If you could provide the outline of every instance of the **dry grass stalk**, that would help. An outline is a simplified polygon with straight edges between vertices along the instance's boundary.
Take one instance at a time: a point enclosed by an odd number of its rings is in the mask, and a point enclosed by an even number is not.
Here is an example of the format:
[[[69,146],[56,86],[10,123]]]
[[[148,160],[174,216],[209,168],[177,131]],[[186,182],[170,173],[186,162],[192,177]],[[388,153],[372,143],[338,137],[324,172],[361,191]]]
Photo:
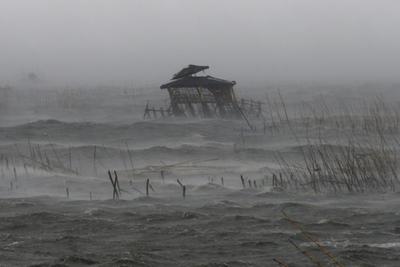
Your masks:
[[[289,265],[285,263],[282,259],[274,258],[273,257],[273,261],[277,263],[280,267],[289,267]]]
[[[344,267],[331,252],[329,252],[327,248],[322,245],[317,239],[313,237],[308,233],[305,230],[298,222],[290,218],[284,210],[280,210],[286,220],[297,229],[302,233],[305,238],[317,246],[320,251],[329,258],[334,265],[338,267]]]

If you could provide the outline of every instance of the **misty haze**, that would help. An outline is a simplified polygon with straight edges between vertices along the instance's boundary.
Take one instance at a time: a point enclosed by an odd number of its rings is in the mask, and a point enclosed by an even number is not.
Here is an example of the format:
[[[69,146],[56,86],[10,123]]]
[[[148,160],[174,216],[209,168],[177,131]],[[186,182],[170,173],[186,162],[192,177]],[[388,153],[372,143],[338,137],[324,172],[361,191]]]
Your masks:
[[[199,267],[284,266],[400,266],[399,136],[400,132],[400,2],[393,0],[280,0],[201,0],[0,0],[0,266],[195,266]]]

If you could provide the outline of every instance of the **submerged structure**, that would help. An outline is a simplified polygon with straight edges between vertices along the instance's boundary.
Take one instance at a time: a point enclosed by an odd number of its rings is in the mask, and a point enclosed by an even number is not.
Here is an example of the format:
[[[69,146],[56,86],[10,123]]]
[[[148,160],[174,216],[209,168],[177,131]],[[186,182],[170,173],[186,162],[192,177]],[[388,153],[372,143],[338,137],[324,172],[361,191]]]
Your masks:
[[[152,119],[163,118],[172,116],[177,117],[223,118],[226,119],[244,119],[251,129],[251,126],[248,118],[263,118],[262,111],[263,102],[249,99],[237,99],[233,88],[237,82],[230,81],[206,75],[201,76],[197,74],[210,68],[208,66],[190,65],[174,74],[170,82],[163,84],[160,88],[168,91],[170,101],[168,107],[162,107],[158,108],[150,107],[149,102],[146,104],[143,119]]]
[[[233,118],[241,118],[243,115],[241,111],[233,89],[236,82],[221,79],[210,76],[197,76],[196,74],[210,68],[206,66],[190,65],[175,74],[174,74],[170,82],[163,84],[160,88],[168,91],[170,99],[170,103],[169,112],[174,116],[198,116],[208,118],[212,117]]]

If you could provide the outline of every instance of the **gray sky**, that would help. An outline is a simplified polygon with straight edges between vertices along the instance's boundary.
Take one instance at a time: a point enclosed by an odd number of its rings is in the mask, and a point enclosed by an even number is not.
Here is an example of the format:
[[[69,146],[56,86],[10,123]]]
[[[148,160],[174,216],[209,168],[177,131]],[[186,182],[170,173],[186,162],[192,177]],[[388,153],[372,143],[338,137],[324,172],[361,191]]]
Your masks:
[[[394,0],[179,0],[0,0],[0,83],[12,83],[31,71],[37,72],[45,81],[63,84],[112,84],[133,83],[139,85],[156,85],[165,81],[180,68],[188,64],[207,64],[211,66],[210,74],[224,78],[235,80],[242,84],[288,81],[350,82],[359,81],[400,82],[400,1]]]

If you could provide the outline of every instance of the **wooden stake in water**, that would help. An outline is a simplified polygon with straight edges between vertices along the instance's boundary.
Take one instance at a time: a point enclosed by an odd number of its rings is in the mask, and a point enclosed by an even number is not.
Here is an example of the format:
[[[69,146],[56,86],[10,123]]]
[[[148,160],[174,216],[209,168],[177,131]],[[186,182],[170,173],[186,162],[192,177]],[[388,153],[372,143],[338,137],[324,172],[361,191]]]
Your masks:
[[[114,178],[115,176],[114,180],[116,185],[116,187],[118,191],[119,196],[121,196],[121,189],[119,183],[117,172],[114,170]]]
[[[23,165],[26,177],[29,177],[29,173],[28,170],[27,165],[25,162]]]
[[[160,173],[162,179],[163,185],[165,183],[164,170],[161,170]]]
[[[118,201],[119,197],[119,193],[117,192],[119,192],[117,186],[117,179],[114,180],[112,177],[111,172],[112,171],[108,170],[108,175],[113,188],[113,200],[117,199]]]
[[[180,180],[178,179],[177,178],[177,183],[181,186],[182,190],[182,195],[185,200],[186,194],[186,186],[182,184]]]
[[[149,189],[150,181],[148,178],[146,181],[146,195],[148,198],[149,194]]]
[[[65,190],[66,190],[66,194],[68,200],[69,198],[69,189],[67,186]]]
[[[247,186],[245,186],[245,181],[243,175],[240,175],[240,177],[243,189]]]
[[[13,166],[14,180],[17,181],[18,180],[16,168],[14,167]]]

